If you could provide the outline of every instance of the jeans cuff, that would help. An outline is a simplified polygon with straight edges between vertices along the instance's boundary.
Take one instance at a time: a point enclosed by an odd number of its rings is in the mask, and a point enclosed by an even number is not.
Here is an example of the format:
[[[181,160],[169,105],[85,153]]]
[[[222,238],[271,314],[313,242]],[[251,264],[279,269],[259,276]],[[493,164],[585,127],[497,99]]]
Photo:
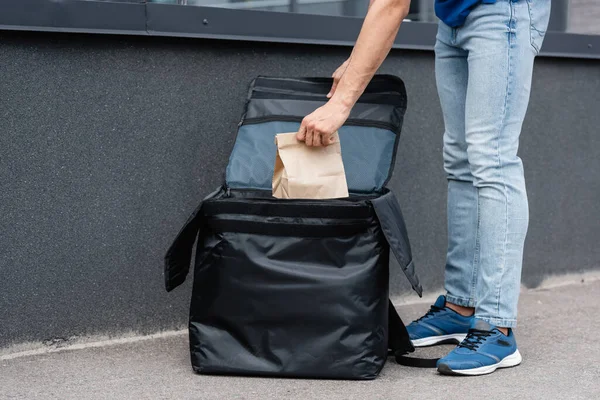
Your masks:
[[[492,317],[488,317],[482,316],[475,314],[475,318],[482,320],[492,325],[503,328],[515,328],[517,324],[517,320],[515,319],[498,318]]]
[[[473,299],[469,299],[458,297],[448,294],[446,294],[446,301],[459,306],[466,307],[474,308],[475,306],[474,301]]]

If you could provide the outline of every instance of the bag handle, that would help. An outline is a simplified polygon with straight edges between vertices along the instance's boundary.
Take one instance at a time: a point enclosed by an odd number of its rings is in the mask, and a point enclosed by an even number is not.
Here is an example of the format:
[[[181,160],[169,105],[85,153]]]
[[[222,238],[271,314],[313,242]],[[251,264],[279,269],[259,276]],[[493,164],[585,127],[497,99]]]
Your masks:
[[[396,362],[401,365],[422,368],[435,368],[439,359],[431,359],[405,356],[405,355],[416,351],[410,340],[408,332],[405,325],[401,319],[391,300],[389,300],[388,317],[388,346],[390,355],[395,356]]]
[[[393,192],[389,191],[388,192],[370,201],[373,206],[383,232],[388,243],[395,257],[415,292],[422,298],[422,289],[415,271],[415,267],[413,262],[410,244],[403,216],[397,200]]]
[[[203,213],[201,212],[204,201],[217,196],[224,191],[220,188],[204,198],[190,216],[167,251],[164,260],[164,267],[165,287],[168,293],[182,284],[185,280],[189,271],[192,255],[192,250],[199,232],[204,225]]]

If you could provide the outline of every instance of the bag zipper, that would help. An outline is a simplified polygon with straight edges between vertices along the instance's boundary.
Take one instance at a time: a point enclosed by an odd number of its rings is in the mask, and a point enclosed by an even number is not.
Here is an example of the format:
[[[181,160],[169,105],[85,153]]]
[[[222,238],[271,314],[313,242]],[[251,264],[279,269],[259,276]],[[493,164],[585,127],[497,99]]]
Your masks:
[[[243,202],[249,199],[258,201],[273,202],[280,202],[282,201],[289,202],[293,201],[299,203],[305,203],[322,204],[323,201],[327,201],[330,203],[344,205],[355,204],[361,201],[367,201],[372,199],[381,195],[379,192],[367,193],[350,193],[350,197],[354,197],[354,201],[347,200],[346,198],[328,199],[282,199],[271,197],[244,197],[234,198],[230,197],[232,190],[226,182],[223,185],[226,195],[225,199],[228,201],[239,202]],[[250,192],[264,193],[269,192],[269,189],[241,188],[234,188],[233,191],[244,192]]]
[[[264,87],[254,87],[251,92],[265,93],[280,94],[297,95],[302,96],[300,95],[315,97],[319,97],[326,98],[326,93],[317,92],[301,91],[285,89],[274,88]],[[364,93],[361,95],[376,95],[401,96],[400,92],[390,91],[385,92],[369,93]]]
[[[308,92],[299,93],[290,91],[271,91],[255,89],[251,100],[285,100],[308,101],[316,101],[325,103],[327,99],[325,94],[308,93]],[[399,96],[392,93],[379,93],[374,95],[380,99],[376,100],[370,99],[371,94],[364,94],[357,100],[357,104],[374,104],[379,105],[383,104],[403,108],[402,104],[395,98],[391,98],[394,96]]]
[[[301,123],[303,119],[302,117],[290,116],[277,116],[273,115],[271,116],[248,118],[242,121],[239,126],[250,125],[269,122],[296,122]],[[374,127],[389,130],[398,135],[400,134],[398,127],[392,124],[379,121],[369,121],[353,119],[347,119],[344,125],[355,126]]]
[[[262,87],[255,87],[252,92],[269,93],[278,94],[301,95],[311,96],[318,97],[326,98],[326,94],[314,92],[301,92],[293,90],[282,89]]]

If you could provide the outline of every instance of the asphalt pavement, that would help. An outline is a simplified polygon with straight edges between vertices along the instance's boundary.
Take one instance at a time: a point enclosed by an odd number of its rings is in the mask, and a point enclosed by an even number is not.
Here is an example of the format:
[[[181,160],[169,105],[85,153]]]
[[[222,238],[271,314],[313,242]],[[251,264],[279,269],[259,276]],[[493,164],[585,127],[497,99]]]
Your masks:
[[[48,348],[0,355],[0,399],[104,399],[112,400],[133,399],[216,399],[220,400],[239,399],[256,400],[281,399],[324,399],[328,400],[345,399],[386,400],[401,399],[600,399],[600,345],[596,337],[600,331],[600,280],[550,288],[524,291],[521,297],[519,326],[515,331],[524,362],[516,368],[500,370],[491,375],[478,377],[443,377],[433,370],[398,366],[391,358],[379,377],[372,381],[349,381],[278,379],[213,376],[204,376],[193,373],[190,365],[186,332],[169,332],[147,337],[133,337],[100,342],[85,343],[65,348]],[[428,304],[398,305],[399,312],[406,320],[411,320],[426,311]],[[452,346],[420,349],[418,354],[425,357],[443,356]]]

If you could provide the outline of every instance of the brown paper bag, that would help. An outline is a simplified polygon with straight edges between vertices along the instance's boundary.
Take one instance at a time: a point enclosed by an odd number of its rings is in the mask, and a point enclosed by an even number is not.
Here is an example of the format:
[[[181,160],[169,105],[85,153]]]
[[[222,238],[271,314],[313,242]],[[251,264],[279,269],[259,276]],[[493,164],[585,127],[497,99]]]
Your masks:
[[[272,184],[273,196],[277,198],[314,199],[342,198],[349,197],[345,173],[341,155],[341,147],[337,131],[334,135],[334,143],[325,147],[309,147],[296,139],[296,133],[285,133],[276,135],[275,141],[277,146],[277,153]]]

